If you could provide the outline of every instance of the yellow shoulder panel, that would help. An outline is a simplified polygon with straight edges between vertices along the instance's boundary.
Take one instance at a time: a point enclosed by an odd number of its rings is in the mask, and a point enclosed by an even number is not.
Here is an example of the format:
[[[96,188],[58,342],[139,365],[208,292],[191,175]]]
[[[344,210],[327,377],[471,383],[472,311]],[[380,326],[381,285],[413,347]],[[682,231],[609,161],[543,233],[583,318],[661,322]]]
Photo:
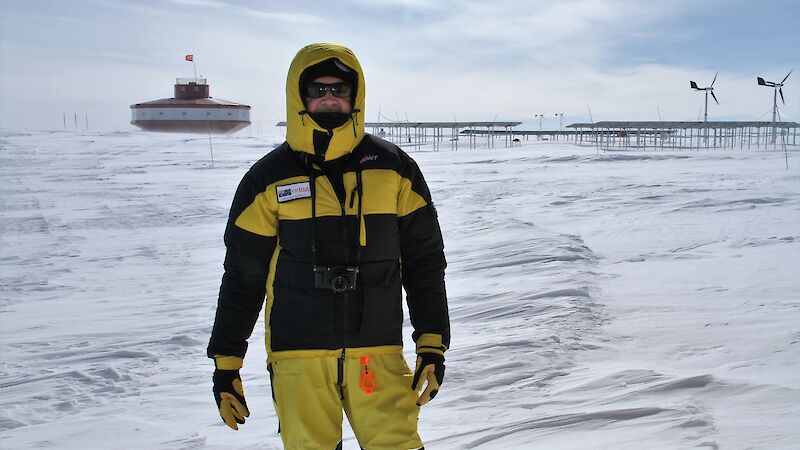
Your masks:
[[[279,218],[301,218],[292,216],[297,214],[295,209],[301,208],[301,204],[308,204],[309,199],[301,199],[280,204],[277,200],[276,187],[280,186],[309,181],[308,176],[297,176],[283,179],[266,187],[264,191],[257,195],[253,201],[236,219],[235,225],[243,229],[259,235],[273,237],[277,235],[277,223]],[[284,211],[290,217],[284,217]]]
[[[236,219],[235,225],[247,231],[263,236],[273,237],[277,235],[277,225],[275,189],[274,185],[269,185],[267,189],[256,196],[253,201]]]

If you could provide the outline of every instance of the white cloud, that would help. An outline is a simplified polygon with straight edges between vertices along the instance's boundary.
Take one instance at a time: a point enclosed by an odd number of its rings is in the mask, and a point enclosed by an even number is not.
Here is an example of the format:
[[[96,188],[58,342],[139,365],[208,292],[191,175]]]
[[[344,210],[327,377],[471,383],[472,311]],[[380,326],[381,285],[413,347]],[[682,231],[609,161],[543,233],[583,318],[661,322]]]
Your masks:
[[[309,25],[318,24],[322,22],[320,18],[312,15],[306,14],[278,13],[261,11],[215,0],[171,0],[172,3],[187,6],[197,6],[217,9],[252,17],[277,21],[292,24]]]

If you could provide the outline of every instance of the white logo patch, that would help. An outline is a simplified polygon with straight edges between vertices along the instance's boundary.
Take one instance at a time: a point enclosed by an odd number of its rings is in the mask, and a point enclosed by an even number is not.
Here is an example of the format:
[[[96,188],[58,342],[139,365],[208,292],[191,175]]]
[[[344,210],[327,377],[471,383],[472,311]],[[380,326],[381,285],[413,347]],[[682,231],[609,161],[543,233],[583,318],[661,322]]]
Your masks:
[[[364,162],[376,160],[378,159],[378,155],[368,155],[361,158],[360,162],[362,165]]]
[[[301,198],[307,198],[311,197],[310,182],[302,182],[293,184],[276,187],[277,199],[279,203]]]

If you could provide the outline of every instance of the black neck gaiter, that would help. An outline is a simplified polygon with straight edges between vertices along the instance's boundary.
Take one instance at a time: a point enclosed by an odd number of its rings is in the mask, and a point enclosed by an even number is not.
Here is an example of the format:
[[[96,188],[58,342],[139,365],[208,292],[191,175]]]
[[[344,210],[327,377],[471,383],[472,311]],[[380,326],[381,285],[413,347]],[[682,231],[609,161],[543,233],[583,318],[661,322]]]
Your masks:
[[[329,131],[339,127],[347,122],[350,118],[350,114],[335,112],[320,112],[316,113],[309,113],[309,116],[319,125]]]

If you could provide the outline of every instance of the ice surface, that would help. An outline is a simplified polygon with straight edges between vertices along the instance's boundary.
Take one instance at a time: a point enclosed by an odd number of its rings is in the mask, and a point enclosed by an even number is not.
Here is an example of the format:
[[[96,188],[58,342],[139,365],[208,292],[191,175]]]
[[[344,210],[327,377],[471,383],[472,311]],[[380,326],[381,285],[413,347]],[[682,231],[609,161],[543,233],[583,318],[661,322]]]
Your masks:
[[[564,143],[524,141],[522,147],[412,152],[430,185],[445,235],[453,338],[442,392],[422,411],[420,431],[429,449],[489,449],[796,448],[800,447],[800,155],[792,151],[787,171],[781,151],[605,152]],[[211,364],[204,353],[214,314],[224,251],[222,235],[232,195],[243,173],[282,138],[215,137],[212,169],[207,138],[139,133],[3,132],[0,136],[0,448],[116,449],[281,448],[264,359],[262,322],[257,323],[242,374],[252,415],[238,433],[227,429],[218,417],[211,392]],[[358,448],[351,432],[345,432],[345,449]],[[408,361],[414,349],[406,339]]]

